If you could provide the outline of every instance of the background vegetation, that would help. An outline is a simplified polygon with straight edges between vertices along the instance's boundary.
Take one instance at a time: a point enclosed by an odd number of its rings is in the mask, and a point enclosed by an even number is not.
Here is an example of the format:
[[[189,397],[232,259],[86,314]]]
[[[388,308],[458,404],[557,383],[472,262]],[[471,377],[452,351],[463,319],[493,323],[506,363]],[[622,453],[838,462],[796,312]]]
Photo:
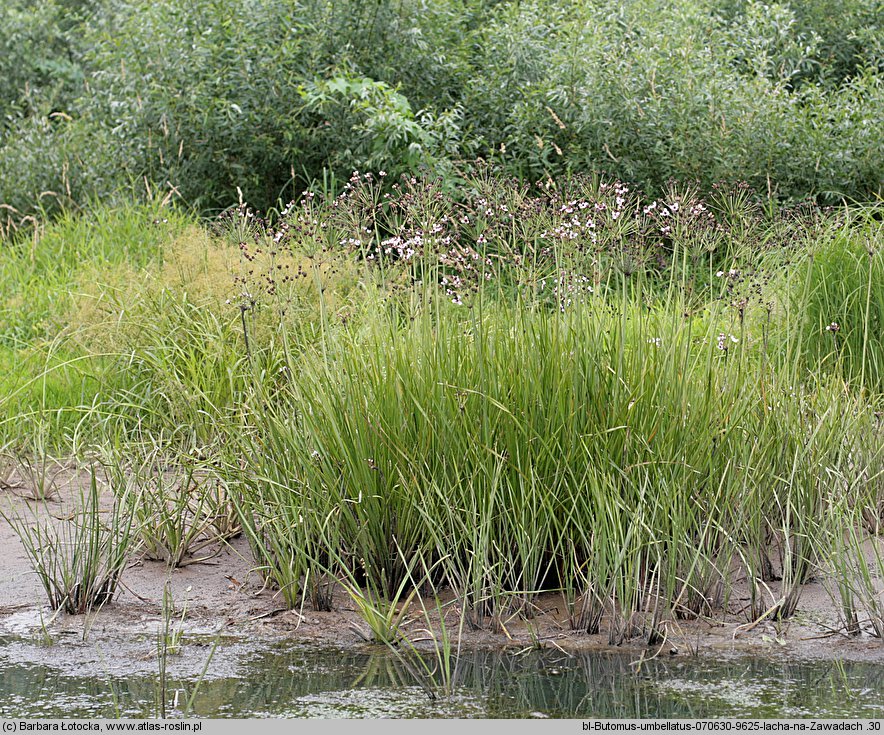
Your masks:
[[[789,4],[738,0],[666,3],[647,0],[583,2],[452,0],[433,2],[251,0],[237,7],[211,0],[55,0],[38,4],[12,0],[3,5],[0,63],[0,199],[22,216],[42,208],[85,204],[99,197],[177,191],[188,204],[204,210],[231,204],[239,187],[247,201],[264,208],[296,197],[306,184],[331,173],[343,182],[353,169],[398,172],[424,164],[448,174],[456,161],[482,156],[531,181],[570,172],[600,171],[658,193],[670,178],[698,181],[705,190],[715,182],[746,180],[756,189],[782,198],[867,199],[880,192],[883,133],[881,0],[809,1]]]
[[[747,621],[790,618],[810,578],[824,577],[839,608],[843,633],[884,636],[882,397],[884,393],[881,7],[875,0],[762,5],[757,2],[558,2],[250,0],[237,5],[213,0],[57,0],[36,5],[12,0],[1,8],[0,113],[0,484],[27,486],[37,502],[53,497],[61,457],[89,468],[90,484],[66,532],[12,517],[55,605],[80,612],[105,603],[135,551],[178,568],[243,532],[258,572],[288,605],[330,609],[342,587],[379,641],[400,642],[401,603],[418,598],[424,617],[443,615],[440,588],[453,591],[462,624],[504,631],[514,616],[531,620],[540,590],[561,592],[574,630],[659,642],[673,620],[720,613],[737,585],[748,591]],[[101,489],[116,495],[111,523],[101,523],[96,510]]]

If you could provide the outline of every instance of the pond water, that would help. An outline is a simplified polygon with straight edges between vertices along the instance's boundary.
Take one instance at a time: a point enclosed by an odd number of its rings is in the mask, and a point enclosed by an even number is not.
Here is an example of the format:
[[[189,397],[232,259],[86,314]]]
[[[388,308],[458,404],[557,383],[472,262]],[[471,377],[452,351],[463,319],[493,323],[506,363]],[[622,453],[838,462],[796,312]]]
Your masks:
[[[569,718],[714,717],[884,717],[884,664],[841,662],[793,662],[732,656],[666,657],[637,663],[638,654],[601,652],[567,655],[557,651],[468,651],[457,658],[452,687],[445,691],[437,674],[434,687],[421,674],[422,661],[399,657],[382,648],[367,647],[360,651],[312,648],[301,645],[229,640],[216,645],[198,637],[186,639],[180,654],[168,657],[165,693],[159,685],[155,639],[147,636],[137,642],[60,640],[48,645],[26,638],[0,638],[0,717],[153,717],[160,714],[160,701],[166,702],[168,716],[337,718],[342,717],[556,717]],[[432,668],[433,656],[427,653],[423,661]]]

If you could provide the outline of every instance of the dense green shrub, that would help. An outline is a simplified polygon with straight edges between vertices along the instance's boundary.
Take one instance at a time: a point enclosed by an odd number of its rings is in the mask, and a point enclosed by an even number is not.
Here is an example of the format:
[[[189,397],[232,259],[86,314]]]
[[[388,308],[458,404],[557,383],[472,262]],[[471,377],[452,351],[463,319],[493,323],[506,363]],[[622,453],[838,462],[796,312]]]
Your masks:
[[[78,51],[69,31],[79,18],[80,3],[55,0],[33,3],[20,0],[7,0],[0,9],[0,130],[21,114],[49,113],[57,106],[63,107],[81,81],[82,74],[78,60]]]
[[[812,84],[795,91],[792,76],[812,66],[798,33],[765,39],[773,20],[768,10],[724,24],[707,5],[693,4],[656,12],[651,2],[622,5],[594,4],[546,14],[538,4],[521,4],[501,13],[482,33],[481,79],[467,89],[464,106],[471,129],[482,142],[480,149],[502,149],[511,163],[537,177],[550,170],[601,168],[654,191],[671,177],[697,180],[708,186],[716,180],[748,180],[761,190],[770,187],[779,195],[796,197],[823,192],[838,196],[878,191],[884,139],[874,122],[884,108],[879,75],[867,69],[843,86],[826,89]],[[779,15],[791,17],[782,7]]]
[[[355,169],[413,170],[422,163],[449,173],[458,161],[482,156],[532,180],[565,172],[600,170],[656,193],[672,178],[698,181],[704,188],[719,180],[744,180],[779,197],[870,198],[880,192],[884,151],[880,13],[876,0],[850,0],[835,18],[824,2],[764,4],[747,0],[664,3],[653,0],[579,2],[542,0],[506,4],[489,0],[395,1],[250,0],[235,6],[208,0],[98,0],[88,3],[57,1],[32,11],[14,3],[5,10],[8,32],[2,40],[0,104],[15,112],[0,135],[0,200],[22,211],[133,190],[175,189],[186,201],[202,209],[229,205],[239,195],[263,207],[292,198],[305,184],[330,172],[342,181]]]
[[[800,68],[793,63],[787,63],[781,67],[790,71],[795,82],[838,84],[869,66],[880,68],[884,58],[882,27],[884,20],[880,0],[845,0],[835,3],[824,0],[805,0],[789,4],[766,4],[752,0],[723,0],[719,5],[719,11],[726,21],[753,31],[760,30],[761,23],[766,31],[756,36],[758,43],[775,53],[765,55],[768,61],[790,55],[793,60],[800,55],[806,58]]]

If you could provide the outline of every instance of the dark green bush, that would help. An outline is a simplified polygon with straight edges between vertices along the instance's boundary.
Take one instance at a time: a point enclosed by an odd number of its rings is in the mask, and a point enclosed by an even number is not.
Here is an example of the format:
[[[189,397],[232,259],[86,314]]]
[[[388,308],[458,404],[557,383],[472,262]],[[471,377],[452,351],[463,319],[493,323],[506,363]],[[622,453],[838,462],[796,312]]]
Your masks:
[[[458,161],[482,156],[532,180],[565,172],[603,171],[656,193],[672,178],[697,181],[705,189],[718,180],[742,180],[782,198],[872,198],[881,191],[884,150],[880,18],[876,0],[848,0],[836,18],[824,1],[767,4],[746,0],[664,3],[654,0],[578,2],[569,1],[417,0],[250,0],[234,5],[208,0],[93,0],[56,0],[33,11],[14,3],[5,10],[9,31],[2,41],[0,104],[13,111],[0,140],[0,200],[23,212],[57,201],[78,203],[121,190],[173,189],[199,209],[228,206],[239,195],[263,207],[292,198],[306,183],[330,173],[344,181],[353,169],[413,170],[423,163],[447,173]]]
[[[5,0],[0,7],[0,105],[0,130],[21,115],[52,112],[54,108],[63,109],[83,79],[76,44],[71,38],[70,29],[76,23],[82,10],[78,3],[59,0],[46,0],[36,3],[19,0]]]
[[[804,0],[790,4],[765,4],[752,0],[723,0],[718,10],[727,22],[737,27],[757,26],[759,21],[765,26],[767,31],[759,41],[769,48],[791,47],[790,55],[802,54],[806,60],[800,69],[788,63],[783,68],[794,71],[793,80],[797,83],[839,84],[870,66],[881,69],[884,62],[884,29],[882,25],[884,17],[880,0],[840,0],[836,3],[826,0]],[[769,60],[784,55],[780,52],[766,55]]]
[[[756,12],[752,17],[726,24],[713,14],[713,4],[686,4],[666,9],[654,3],[598,3],[545,14],[540,3],[511,6],[482,32],[481,78],[467,89],[464,104],[471,130],[481,141],[480,149],[505,149],[507,161],[536,177],[550,171],[600,169],[658,191],[670,177],[699,181],[706,187],[717,180],[747,180],[762,191],[768,188],[780,196],[798,198],[810,194],[864,197],[881,189],[880,162],[884,157],[884,137],[875,121],[884,110],[879,73],[867,68],[841,86],[829,88],[809,84],[794,90],[793,75],[813,66],[794,24],[768,39],[778,17],[785,24],[793,15],[785,6]]]

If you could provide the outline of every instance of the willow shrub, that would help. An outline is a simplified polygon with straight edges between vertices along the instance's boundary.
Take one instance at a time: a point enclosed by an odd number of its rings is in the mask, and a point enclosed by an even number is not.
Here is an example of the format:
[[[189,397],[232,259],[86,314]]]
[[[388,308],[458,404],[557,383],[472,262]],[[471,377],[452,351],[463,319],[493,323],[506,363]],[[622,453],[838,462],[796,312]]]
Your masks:
[[[836,17],[824,1],[767,4],[742,0],[660,3],[654,0],[577,2],[464,0],[340,0],[336,2],[249,0],[244,8],[206,0],[102,0],[90,3],[57,0],[33,11],[17,0],[0,17],[10,30],[0,50],[0,114],[10,113],[0,128],[0,200],[24,214],[118,195],[173,190],[202,210],[228,206],[237,200],[237,188],[254,205],[271,208],[329,172],[343,182],[353,169],[377,168],[399,173],[425,163],[450,176],[458,162],[482,157],[531,182],[568,172],[601,171],[659,193],[671,177],[702,183],[743,180],[783,198],[870,199],[880,192],[882,84],[880,14],[874,0],[841,2]]]

